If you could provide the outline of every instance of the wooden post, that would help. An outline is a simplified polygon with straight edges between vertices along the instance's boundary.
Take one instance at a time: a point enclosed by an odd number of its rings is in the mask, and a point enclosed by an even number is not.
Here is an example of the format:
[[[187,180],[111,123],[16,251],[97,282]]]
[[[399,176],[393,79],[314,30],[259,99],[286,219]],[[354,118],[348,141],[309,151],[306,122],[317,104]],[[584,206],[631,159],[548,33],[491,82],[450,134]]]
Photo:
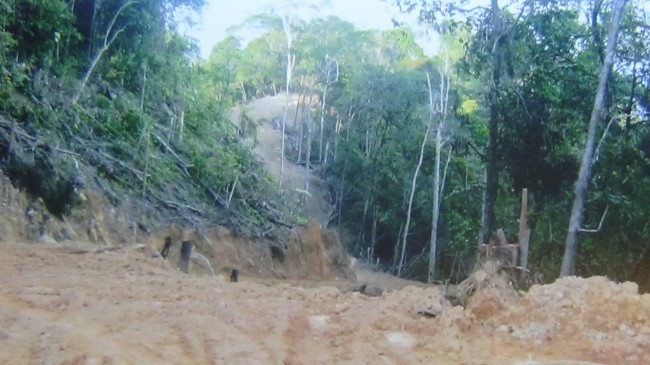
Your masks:
[[[524,276],[527,271],[528,267],[528,260],[529,244],[531,232],[528,226],[527,220],[528,216],[528,192],[525,187],[522,191],[522,196],[521,211],[519,221],[519,235],[518,237],[520,249],[520,265],[522,269],[522,276]]]
[[[166,236],[164,246],[161,252],[161,256],[165,259],[169,253],[170,249],[172,245],[172,240],[170,236]]]
[[[193,246],[193,241],[183,241],[181,248],[181,253],[178,265],[181,271],[186,272],[184,273],[189,273],[189,269]]]

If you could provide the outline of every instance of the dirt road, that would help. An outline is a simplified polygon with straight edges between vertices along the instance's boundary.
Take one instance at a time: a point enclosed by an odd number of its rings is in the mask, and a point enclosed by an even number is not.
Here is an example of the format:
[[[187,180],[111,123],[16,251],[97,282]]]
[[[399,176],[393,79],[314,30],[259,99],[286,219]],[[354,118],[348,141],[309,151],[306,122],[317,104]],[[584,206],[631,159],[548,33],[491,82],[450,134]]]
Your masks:
[[[296,164],[285,158],[283,177],[283,195],[289,205],[296,206],[305,217],[314,218],[326,228],[331,210],[326,183],[321,178],[310,172],[306,174],[305,167]],[[266,166],[267,170],[277,183],[279,181],[282,168],[282,157],[281,150],[282,132],[273,128],[271,119],[282,115],[286,96],[282,94],[254,100],[246,106],[247,115],[255,121],[264,121],[259,126],[257,132],[257,145],[254,150]],[[289,99],[288,127],[294,125],[295,108],[298,101],[298,95],[291,95]],[[305,179],[309,178],[309,194],[304,205],[298,207],[300,197],[306,189]],[[230,113],[229,117],[235,124],[239,119],[239,111],[236,107]]]
[[[618,285],[601,278],[584,279],[570,278],[552,285],[536,287],[515,305],[507,308],[491,308],[489,303],[481,304],[472,311],[446,305],[438,318],[418,316],[418,309],[440,306],[440,289],[408,287],[375,298],[326,286],[310,288],[291,286],[280,281],[260,283],[247,278],[236,284],[220,278],[184,275],[167,263],[136,251],[75,254],[68,249],[35,245],[3,244],[0,248],[0,364],[366,364],[580,364],[576,362],[540,362],[544,360],[572,359],[605,364],[650,364],[650,295],[637,295],[633,284]]]

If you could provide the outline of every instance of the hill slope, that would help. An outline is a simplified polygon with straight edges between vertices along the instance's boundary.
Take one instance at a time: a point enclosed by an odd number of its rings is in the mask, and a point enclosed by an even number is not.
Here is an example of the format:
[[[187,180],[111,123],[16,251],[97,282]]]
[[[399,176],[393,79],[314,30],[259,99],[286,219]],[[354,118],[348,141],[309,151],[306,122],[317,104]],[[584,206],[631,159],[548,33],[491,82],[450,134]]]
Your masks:
[[[288,206],[294,206],[303,216],[315,219],[326,228],[332,208],[329,199],[326,183],[311,171],[307,173],[305,167],[297,164],[285,157],[284,170],[282,178],[283,182],[283,196]],[[283,93],[275,96],[270,96],[254,100],[247,105],[245,110],[248,117],[260,123],[257,132],[257,143],[255,151],[277,184],[280,179],[282,167],[281,161],[282,157],[281,150],[282,132],[274,127],[272,122],[273,118],[282,116],[285,99]],[[294,125],[294,112],[298,99],[298,95],[290,95],[288,128]],[[304,205],[298,205],[301,195],[300,191],[305,191],[305,178],[309,178],[309,190],[310,196],[305,199]],[[240,111],[236,108],[231,111],[230,118],[235,124],[240,119]]]

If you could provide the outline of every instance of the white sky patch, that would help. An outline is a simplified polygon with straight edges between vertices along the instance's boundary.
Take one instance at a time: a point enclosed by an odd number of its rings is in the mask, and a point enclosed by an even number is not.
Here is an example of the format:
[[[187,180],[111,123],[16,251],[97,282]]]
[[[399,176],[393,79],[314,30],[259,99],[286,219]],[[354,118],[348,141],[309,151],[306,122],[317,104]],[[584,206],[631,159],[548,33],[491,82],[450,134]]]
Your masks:
[[[398,9],[391,1],[371,0],[303,0],[300,4],[305,6],[305,9],[297,9],[293,16],[305,20],[318,16],[322,17],[333,15],[350,22],[360,30],[372,29],[381,30],[393,29],[393,18],[412,28],[418,36],[417,41],[428,56],[437,53],[437,36],[426,35],[426,27],[418,25],[416,14],[401,14]],[[255,0],[208,0],[205,7],[193,26],[184,25],[180,27],[183,33],[197,40],[200,48],[200,54],[203,59],[208,57],[214,45],[228,36],[228,29],[241,24],[250,16],[263,12],[267,9],[282,6],[283,1]],[[311,6],[319,6],[317,13],[307,8]]]

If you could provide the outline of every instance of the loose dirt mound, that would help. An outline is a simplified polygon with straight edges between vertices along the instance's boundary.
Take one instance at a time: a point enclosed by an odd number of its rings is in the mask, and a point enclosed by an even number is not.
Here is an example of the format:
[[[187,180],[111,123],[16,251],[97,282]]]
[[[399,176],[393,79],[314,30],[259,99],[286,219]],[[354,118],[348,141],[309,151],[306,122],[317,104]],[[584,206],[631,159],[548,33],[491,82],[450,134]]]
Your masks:
[[[586,359],[597,362],[621,364],[650,364],[650,294],[639,295],[637,284],[629,282],[616,284],[603,277],[594,277],[586,279],[570,277],[557,280],[553,285],[533,286],[518,305],[504,315],[495,319],[492,323],[508,323],[507,331],[512,337],[537,344],[541,349],[547,344],[569,339],[583,347]]]
[[[356,277],[350,265],[350,258],[344,250],[335,232],[324,232],[319,223],[315,220],[311,220],[305,228],[291,235],[286,250],[286,255],[289,266],[295,266],[294,270],[304,272],[311,272],[312,276],[303,277],[307,279],[332,280],[337,278],[355,281]]]
[[[164,262],[137,251],[72,254],[67,250],[39,245],[3,244],[0,248],[0,276],[7,279],[0,288],[0,364],[439,364],[443,365],[460,364],[551,364],[576,365],[581,363],[559,360],[578,360],[601,364],[650,364],[650,296],[636,294],[634,284],[615,284],[602,278],[583,279],[567,278],[550,285],[535,287],[519,301],[501,309],[486,319],[480,321],[469,311],[441,300],[442,291],[435,287],[425,288],[409,287],[372,298],[358,293],[344,293],[331,286],[304,288],[269,280],[259,283],[245,277],[241,283],[228,283],[221,277],[213,278],[184,275]],[[419,309],[438,306],[441,314],[436,317],[418,316]]]
[[[478,320],[484,320],[491,317],[519,301],[519,297],[516,291],[510,283],[509,277],[503,272],[502,272],[498,263],[493,261],[488,261],[483,263],[480,267],[465,280],[459,284],[455,291],[448,292],[447,296],[452,303],[462,305]]]

